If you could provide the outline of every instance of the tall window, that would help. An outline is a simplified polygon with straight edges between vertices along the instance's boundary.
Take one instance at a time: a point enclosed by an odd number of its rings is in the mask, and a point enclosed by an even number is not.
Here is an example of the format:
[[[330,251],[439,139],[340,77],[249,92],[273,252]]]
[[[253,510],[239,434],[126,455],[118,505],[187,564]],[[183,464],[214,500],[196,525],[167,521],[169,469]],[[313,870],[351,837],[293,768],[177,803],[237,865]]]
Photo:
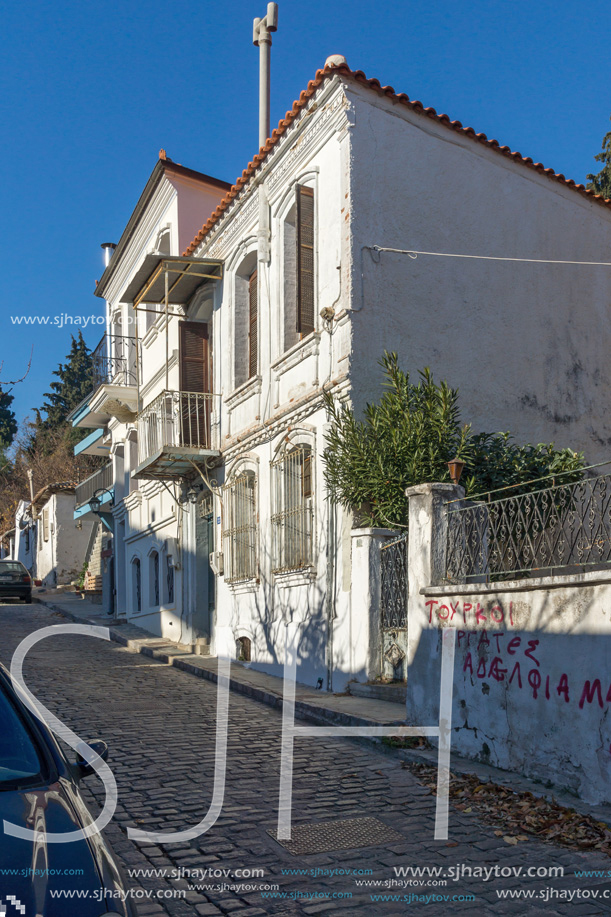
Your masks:
[[[309,446],[301,445],[287,450],[272,465],[274,510],[272,517],[273,535],[273,572],[287,572],[309,566],[313,561],[312,517],[313,513],[312,496],[312,454]]]
[[[151,605],[156,606],[160,606],[160,578],[159,555],[157,551],[153,551],[150,557],[150,588]]]
[[[43,538],[46,543],[49,539],[49,512],[48,508],[44,508],[42,516],[43,520]]]
[[[285,220],[284,231],[284,348],[288,349],[315,329],[314,236],[314,190],[299,184],[296,189],[296,200]]]
[[[234,387],[238,387],[258,374],[258,312],[259,298],[257,262],[257,253],[253,251],[245,257],[237,269],[235,277],[234,300]]]
[[[167,601],[168,605],[172,605],[174,602],[174,568],[173,559],[170,555],[166,554],[166,579]]]
[[[257,560],[256,541],[257,531],[256,508],[256,475],[250,470],[228,481],[224,488],[225,523],[223,533],[226,582],[236,582],[257,578]]]
[[[258,364],[258,273],[256,269],[249,277],[249,331],[248,346],[249,368],[249,379],[257,374]]]
[[[312,188],[298,186],[297,195],[297,331],[302,337],[314,331],[314,193]]]
[[[141,567],[139,558],[135,558],[132,562],[132,573],[133,599],[134,611],[139,612],[142,610],[141,592]]]

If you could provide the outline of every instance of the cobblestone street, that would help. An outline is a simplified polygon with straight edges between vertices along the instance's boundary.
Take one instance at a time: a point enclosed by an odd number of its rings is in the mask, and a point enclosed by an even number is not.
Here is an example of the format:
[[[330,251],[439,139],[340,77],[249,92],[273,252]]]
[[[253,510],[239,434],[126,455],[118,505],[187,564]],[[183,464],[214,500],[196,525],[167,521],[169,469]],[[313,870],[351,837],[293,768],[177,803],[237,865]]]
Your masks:
[[[293,825],[370,816],[392,829],[392,838],[379,846],[294,856],[270,837],[277,820],[281,714],[245,696],[230,694],[227,783],[222,814],[210,831],[189,843],[137,846],[125,836],[128,824],[147,830],[177,831],[199,822],[210,806],[214,771],[216,686],[106,641],[82,636],[57,636],[33,648],[23,668],[28,685],[44,703],[83,738],[102,737],[110,746],[109,762],[118,782],[119,804],[113,821],[104,833],[127,870],[217,869],[230,871],[227,878],[184,879],[141,874],[131,879],[132,887],[168,894],[177,889],[187,889],[186,898],[137,899],[140,916],[168,914],[174,917],[329,915],[407,914],[442,915],[449,913],[594,915],[611,913],[611,906],[589,900],[498,900],[497,890],[544,890],[609,889],[609,880],[576,878],[573,870],[608,869],[609,859],[596,853],[578,853],[532,840],[511,847],[474,815],[450,808],[450,839],[433,841],[435,799],[393,754],[341,739],[299,739],[295,747]],[[470,867],[565,867],[565,878],[463,878],[440,885],[372,888],[356,882],[396,880],[395,866],[450,868],[460,863]],[[7,667],[19,640],[38,628],[67,621],[41,606],[0,605],[1,660]],[[475,901],[372,901],[371,894],[475,896]],[[88,805],[103,801],[102,784],[94,776],[81,785]],[[236,870],[263,869],[265,876],[253,880],[235,876]],[[286,870],[318,871],[319,875],[282,874]],[[264,898],[259,886],[280,886],[262,893],[277,896]],[[238,890],[222,889],[222,883],[239,886]],[[329,876],[334,869],[353,873]]]

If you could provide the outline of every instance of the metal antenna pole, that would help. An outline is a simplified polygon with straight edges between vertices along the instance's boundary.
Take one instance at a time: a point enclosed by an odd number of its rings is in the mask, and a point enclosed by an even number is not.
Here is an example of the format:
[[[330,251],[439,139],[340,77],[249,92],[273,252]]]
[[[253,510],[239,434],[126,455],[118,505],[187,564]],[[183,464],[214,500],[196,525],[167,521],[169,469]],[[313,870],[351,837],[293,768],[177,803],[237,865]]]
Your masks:
[[[259,107],[259,147],[263,147],[270,134],[270,53],[272,42],[271,33],[277,31],[278,13],[277,2],[268,2],[267,11],[265,18],[255,18],[253,25],[253,44],[259,46],[260,54]]]

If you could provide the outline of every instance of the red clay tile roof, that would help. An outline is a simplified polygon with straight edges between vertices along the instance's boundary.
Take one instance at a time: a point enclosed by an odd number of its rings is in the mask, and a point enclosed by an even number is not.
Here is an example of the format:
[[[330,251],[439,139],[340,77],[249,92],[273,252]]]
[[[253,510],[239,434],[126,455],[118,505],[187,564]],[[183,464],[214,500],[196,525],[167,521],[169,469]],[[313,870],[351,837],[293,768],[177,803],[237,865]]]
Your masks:
[[[74,492],[77,486],[76,482],[58,482],[54,483],[48,484],[39,489],[31,503],[36,507],[40,505],[44,502],[51,496],[55,494],[62,493],[70,494]]]
[[[315,77],[301,93],[299,97],[260,150],[227,193],[189,246],[183,254],[187,256],[191,255],[265,159],[267,155],[325,80],[333,76],[336,72],[372,89],[380,95],[384,95],[405,105],[413,111],[433,119],[447,127],[483,144],[505,156],[523,164],[562,183],[589,198],[607,206],[611,206],[611,199],[606,199],[563,175],[532,160],[493,139],[488,139],[485,133],[477,133],[472,127],[464,127],[460,121],[452,121],[447,114],[438,114],[433,107],[425,107],[419,100],[412,100],[404,93],[395,93],[392,86],[382,86],[376,78],[368,79],[362,70],[352,71],[346,63],[338,65],[328,64],[322,70],[318,70]]]

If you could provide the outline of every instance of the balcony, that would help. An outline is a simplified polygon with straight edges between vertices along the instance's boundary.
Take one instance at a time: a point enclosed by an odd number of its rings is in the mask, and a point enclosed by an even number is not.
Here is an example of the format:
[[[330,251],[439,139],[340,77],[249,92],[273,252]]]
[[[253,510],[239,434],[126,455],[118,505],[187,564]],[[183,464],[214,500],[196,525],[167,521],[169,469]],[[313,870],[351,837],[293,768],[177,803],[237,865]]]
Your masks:
[[[70,416],[74,427],[104,428],[112,417],[124,423],[135,421],[137,406],[137,388],[141,362],[139,342],[136,338],[116,335],[105,335],[92,353],[93,390],[91,394]],[[95,450],[84,449],[90,454],[97,454]]]
[[[97,491],[105,491],[98,494],[101,505],[112,502],[113,496],[113,468],[112,463],[108,463],[76,486],[75,493],[75,506],[74,519],[78,518],[91,511],[89,505],[91,499]]]
[[[104,335],[92,354],[94,390],[101,385],[110,384],[136,387],[138,382],[139,360],[139,353],[138,340],[132,337],[113,335]]]
[[[142,479],[171,479],[192,472],[193,464],[220,454],[217,441],[218,437],[216,426],[220,404],[220,396],[208,393],[199,393],[172,391],[164,391],[138,415],[138,466],[133,476]]]

